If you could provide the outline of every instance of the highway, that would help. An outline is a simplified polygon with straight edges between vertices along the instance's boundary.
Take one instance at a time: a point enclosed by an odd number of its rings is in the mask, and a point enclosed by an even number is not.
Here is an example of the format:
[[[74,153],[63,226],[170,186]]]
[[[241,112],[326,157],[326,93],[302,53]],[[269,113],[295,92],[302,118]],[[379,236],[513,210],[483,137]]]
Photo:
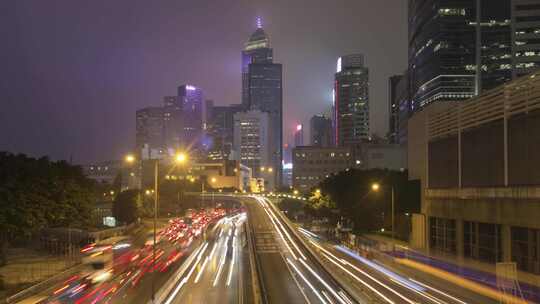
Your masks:
[[[231,213],[224,215],[205,215],[204,211],[197,212],[197,223],[185,225],[182,219],[171,221],[160,230],[156,252],[155,261],[150,240],[142,240],[140,247],[132,243],[119,243],[113,246],[89,245],[87,254],[98,258],[107,255],[112,249],[114,258],[105,258],[109,261],[103,270],[94,270],[83,263],[77,272],[65,278],[60,282],[50,286],[38,294],[30,295],[17,303],[74,303],[78,304],[93,303],[136,303],[147,304],[152,302],[152,289],[156,292],[154,303],[253,303],[246,294],[243,272],[245,267],[243,258],[247,253],[245,246],[245,227],[246,215],[233,208]]]
[[[299,228],[305,239],[323,258],[328,264],[333,266],[337,273],[348,280],[353,288],[361,290],[368,290],[385,303],[391,304],[396,303],[410,303],[458,304],[473,303],[486,304],[499,302],[491,298],[485,297],[468,289],[437,278],[427,273],[416,271],[407,271],[403,269],[397,269],[387,261],[380,259],[368,259],[345,247],[327,241],[315,234],[307,230]]]
[[[245,213],[224,219],[208,232],[207,239],[195,249],[190,260],[185,263],[186,271],[177,279],[171,291],[164,299],[163,303],[167,304],[178,303],[243,303],[243,279],[242,247],[245,242],[243,224],[246,219]]]
[[[46,299],[40,303],[132,303],[151,304],[152,289],[156,294],[154,303],[176,304],[181,303],[254,303],[254,277],[259,283],[263,303],[301,303],[348,304],[357,303],[414,304],[418,303],[443,304],[499,303],[495,300],[423,272],[407,270],[381,257],[368,259],[347,248],[328,241],[312,232],[295,226],[285,216],[269,199],[258,196],[222,196],[215,196],[221,202],[242,203],[245,208],[209,219],[202,211],[198,216],[202,223],[185,225],[182,220],[173,221],[159,233],[164,237],[158,244],[156,260],[152,262],[154,256],[150,246],[127,248],[124,254],[129,262],[124,267],[121,259],[115,258],[114,275],[98,284],[89,283],[88,276],[78,275],[48,289],[45,293]],[[175,235],[185,242],[180,243],[174,240]],[[21,303],[38,303],[29,300]]]
[[[259,262],[263,295],[267,303],[339,303],[344,304],[357,303],[316,261],[286,225],[276,209],[264,197],[252,196],[241,199],[246,207],[254,238],[256,258]]]

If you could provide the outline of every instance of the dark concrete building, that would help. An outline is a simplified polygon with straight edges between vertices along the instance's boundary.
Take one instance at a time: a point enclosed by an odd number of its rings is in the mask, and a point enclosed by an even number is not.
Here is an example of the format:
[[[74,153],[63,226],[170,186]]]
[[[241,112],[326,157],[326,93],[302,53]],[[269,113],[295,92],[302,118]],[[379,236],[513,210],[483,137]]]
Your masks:
[[[170,147],[175,148],[179,147],[181,142],[183,125],[182,118],[182,104],[178,100],[178,96],[165,96],[163,99],[163,132],[164,140],[163,138],[164,148]]]
[[[323,147],[301,146],[293,148],[292,157],[293,161],[292,172],[292,182],[293,188],[307,194],[313,187],[315,187],[326,178],[335,173],[352,168],[354,163],[351,148],[347,147]]]
[[[162,107],[147,107],[136,111],[136,149],[139,153],[146,144],[152,149],[162,149],[164,142],[164,112]]]
[[[427,107],[409,120],[409,142],[408,149],[409,179],[420,179],[422,187],[422,213],[413,218],[413,245],[426,248],[432,252],[455,256],[464,261],[470,260],[490,264],[501,262],[515,262],[520,270],[540,275],[540,257],[537,253],[540,246],[540,174],[537,169],[540,164],[540,141],[540,98],[540,74],[536,73],[515,80],[488,91],[470,100],[459,103],[437,103]]]
[[[215,106],[209,111],[210,113],[207,125],[207,132],[210,142],[209,149],[207,155],[210,160],[226,160],[230,158],[232,152],[234,129],[234,114],[242,111],[243,107],[239,104],[226,106]]]
[[[368,68],[364,66],[364,58],[362,54],[352,54],[338,58],[337,71],[335,75],[334,93],[335,108],[334,112],[335,118],[336,137],[335,139],[338,146],[354,146],[368,140],[370,136],[369,107],[369,81]]]
[[[332,123],[331,119],[326,117],[322,115],[314,115],[310,120],[310,145],[313,146],[328,147],[333,146],[333,130]]]
[[[399,83],[403,77],[403,75],[394,75],[389,78],[388,87],[388,99],[389,125],[388,138],[389,142],[394,143],[398,142],[399,118],[399,102],[398,87]]]

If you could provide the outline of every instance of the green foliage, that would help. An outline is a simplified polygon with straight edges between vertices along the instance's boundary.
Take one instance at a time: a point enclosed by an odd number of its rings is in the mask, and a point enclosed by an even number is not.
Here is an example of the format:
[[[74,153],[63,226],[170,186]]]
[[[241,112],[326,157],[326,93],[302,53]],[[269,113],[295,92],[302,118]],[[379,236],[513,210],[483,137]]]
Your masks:
[[[288,198],[283,198],[279,203],[279,209],[283,211],[285,211],[289,214],[295,214],[300,212],[304,210],[305,205],[302,201]]]
[[[84,228],[91,224],[92,204],[95,200],[94,182],[84,176],[80,167],[71,165],[64,161],[53,162],[46,158],[35,159],[22,154],[16,155],[0,151],[0,227],[1,237],[8,238],[15,238],[27,235],[46,227],[63,227]]]
[[[322,193],[319,197],[315,194],[309,201],[314,210],[320,210],[336,208],[339,212],[339,216],[353,221],[355,230],[360,231],[376,231],[385,225],[385,220],[391,215],[391,188],[394,187],[396,213],[415,212],[419,209],[419,199],[416,195],[417,191],[416,185],[411,185],[407,177],[407,172],[374,169],[372,170],[355,170],[343,171],[326,179],[319,185]],[[371,190],[372,183],[378,183],[381,187],[379,191],[375,192]]]
[[[130,224],[136,221],[138,216],[139,208],[138,200],[139,192],[138,190],[127,190],[119,193],[116,197],[113,203],[113,210],[112,208],[113,215],[119,223],[124,224]]]

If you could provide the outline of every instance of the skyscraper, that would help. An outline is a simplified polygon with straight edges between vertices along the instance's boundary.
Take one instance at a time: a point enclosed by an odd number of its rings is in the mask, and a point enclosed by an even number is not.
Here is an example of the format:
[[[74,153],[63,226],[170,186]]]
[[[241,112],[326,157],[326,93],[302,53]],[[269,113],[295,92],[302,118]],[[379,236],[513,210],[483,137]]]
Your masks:
[[[182,108],[182,136],[180,145],[182,149],[199,150],[202,148],[203,130],[204,127],[206,114],[206,103],[203,98],[203,93],[201,89],[191,85],[183,85],[178,87],[178,103],[180,103]]]
[[[536,0],[512,0],[512,17],[513,39],[512,47],[514,70],[513,76],[518,77],[527,74],[540,67],[540,1]]]
[[[388,138],[391,143],[395,143],[397,142],[399,123],[399,102],[397,89],[400,81],[403,77],[402,75],[395,75],[390,77],[388,85],[389,89],[388,96],[389,100],[388,104],[389,114],[389,125]]]
[[[175,149],[179,147],[181,141],[183,125],[182,120],[182,104],[178,100],[178,96],[165,96],[163,99],[163,124],[164,148],[170,148]]]
[[[238,104],[234,104],[229,106],[214,106],[209,117],[207,125],[207,134],[209,135],[211,142],[210,148],[208,152],[208,158],[212,160],[220,160],[229,159],[233,144],[234,126],[234,114],[242,110],[242,105]]]
[[[245,44],[242,54],[242,104],[246,110],[250,108],[249,87],[249,64],[256,63],[269,64],[273,63],[273,51],[270,47],[269,39],[262,27],[262,22],[259,16],[257,19],[257,30],[251,35],[249,40]]]
[[[368,87],[369,76],[368,68],[364,66],[364,59],[362,54],[353,54],[341,57],[337,60],[337,71],[335,75],[334,93],[335,113],[336,143],[340,146],[352,146],[357,145],[364,141],[369,139],[370,134],[369,111],[369,98]]]
[[[303,146],[304,144],[304,138],[303,125],[301,124],[297,124],[295,129],[294,136],[294,143],[295,147]]]
[[[467,99],[507,81],[511,79],[512,67],[511,49],[510,0],[409,0],[409,68],[411,87],[412,110],[417,111],[433,101],[451,101]]]
[[[314,115],[310,120],[310,145],[314,146],[325,147],[329,147],[333,145],[333,132],[332,123],[331,119],[326,117],[323,115]]]
[[[274,188],[275,175],[277,175],[280,167],[274,167],[273,161],[271,157],[270,136],[269,137],[271,123],[270,122],[270,114],[259,110],[251,110],[244,112],[239,112],[234,115],[234,149],[238,151],[241,164],[251,168],[254,177],[263,177],[266,183],[265,188],[270,189]]]
[[[245,109],[254,109],[268,113],[270,122],[269,143],[273,168],[281,168],[282,158],[282,131],[282,64],[273,63],[272,49],[270,47],[269,39],[262,27],[260,19],[257,19],[257,28],[246,44],[242,54],[242,103]],[[276,170],[275,181],[276,184],[281,184],[281,170]]]
[[[145,107],[147,108],[140,109],[136,111],[136,150],[140,153],[142,148],[146,145],[151,149],[161,149],[163,146],[163,134],[164,128],[163,111],[163,107]]]

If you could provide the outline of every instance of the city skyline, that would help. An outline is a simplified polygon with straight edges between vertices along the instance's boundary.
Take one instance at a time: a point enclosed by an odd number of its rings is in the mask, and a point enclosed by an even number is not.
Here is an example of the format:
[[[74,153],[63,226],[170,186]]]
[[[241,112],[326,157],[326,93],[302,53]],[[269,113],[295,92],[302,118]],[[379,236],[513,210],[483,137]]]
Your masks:
[[[358,10],[368,2],[354,4],[351,11],[343,9],[339,3],[323,4],[307,9],[306,16],[300,20],[282,12],[289,10],[296,11],[306,8],[301,1],[292,5],[281,3],[250,5],[239,2],[227,4],[237,12],[204,20],[168,21],[170,14],[167,10],[182,14],[178,7],[152,8],[147,15],[158,15],[164,18],[144,18],[147,14],[141,5],[133,5],[132,9],[145,22],[122,18],[120,4],[110,7],[107,14],[91,28],[65,26],[75,17],[84,20],[101,7],[89,3],[89,15],[76,10],[69,16],[42,4],[31,6],[20,3],[8,2],[5,8],[18,12],[2,21],[17,25],[18,34],[14,44],[3,50],[11,60],[3,65],[12,77],[6,79],[5,87],[0,98],[7,101],[6,113],[15,113],[24,118],[22,124],[17,123],[13,115],[2,117],[1,149],[38,156],[47,155],[54,159],[72,159],[76,163],[110,159],[120,156],[133,146],[135,125],[132,115],[138,108],[161,105],[163,95],[173,95],[176,87],[183,83],[192,83],[207,92],[207,97],[216,101],[216,105],[227,105],[241,102],[241,76],[239,69],[241,59],[238,51],[255,28],[255,16],[261,16],[264,28],[271,37],[275,60],[284,65],[284,107],[288,109],[284,114],[283,128],[285,132],[298,121],[306,123],[312,115],[326,111],[331,104],[331,90],[335,61],[340,55],[356,52],[363,52],[371,66],[375,67],[372,83],[375,115],[373,131],[384,137],[387,127],[387,77],[406,68],[406,55],[405,26],[400,36],[391,25],[379,25],[376,31],[361,31],[362,26],[350,26],[351,22],[376,24],[376,18],[369,16],[385,14],[401,24],[406,25],[405,3],[399,6],[384,3],[370,4],[370,10]],[[192,11],[204,11],[203,4],[193,4]],[[210,50],[207,40],[219,43],[220,47]],[[351,21],[355,9],[363,21]],[[44,24],[50,18],[57,20],[54,24]],[[392,52],[379,54],[381,48]],[[40,53],[30,52],[39,46]],[[53,41],[46,46],[43,39]],[[330,18],[327,9],[334,11]],[[66,11],[73,8],[67,3]],[[224,4],[215,4],[216,9]],[[324,23],[315,22],[322,18]],[[342,39],[348,36],[356,39]]]

